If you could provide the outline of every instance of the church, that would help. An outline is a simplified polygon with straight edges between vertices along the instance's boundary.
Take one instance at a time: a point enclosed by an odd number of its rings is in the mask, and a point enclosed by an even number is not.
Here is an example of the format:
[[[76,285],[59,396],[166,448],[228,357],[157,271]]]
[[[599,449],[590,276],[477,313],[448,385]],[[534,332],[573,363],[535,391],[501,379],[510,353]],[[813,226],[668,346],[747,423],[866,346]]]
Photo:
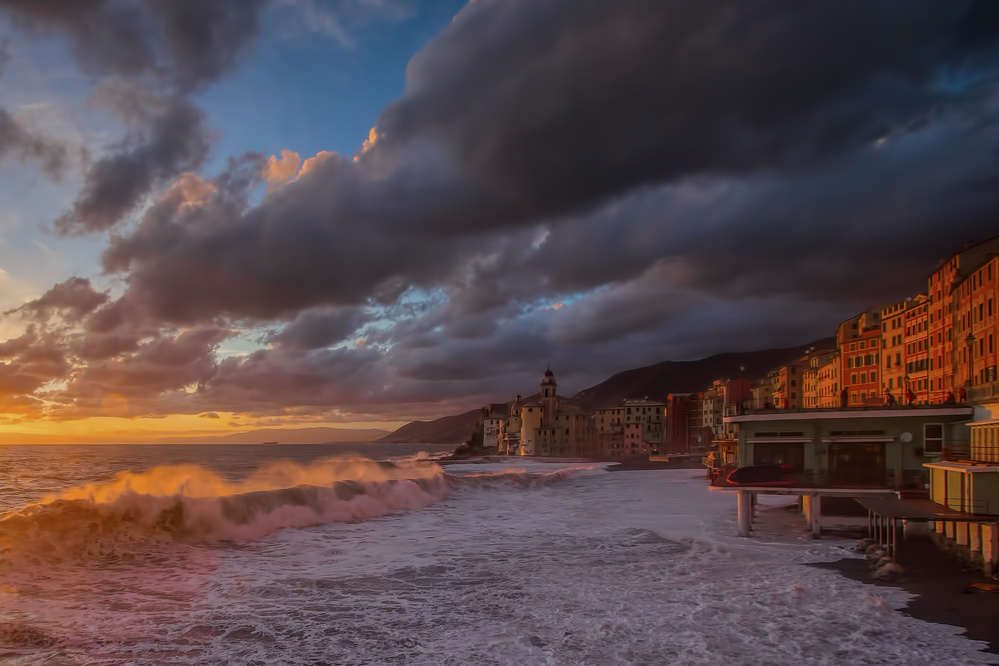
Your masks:
[[[523,404],[519,395],[508,410],[500,409],[507,406],[493,405],[488,408],[483,420],[483,443],[486,447],[495,445],[501,454],[550,457],[590,457],[596,453],[597,434],[590,417],[577,405],[564,401],[560,403],[554,374],[549,367],[542,376],[537,402]]]

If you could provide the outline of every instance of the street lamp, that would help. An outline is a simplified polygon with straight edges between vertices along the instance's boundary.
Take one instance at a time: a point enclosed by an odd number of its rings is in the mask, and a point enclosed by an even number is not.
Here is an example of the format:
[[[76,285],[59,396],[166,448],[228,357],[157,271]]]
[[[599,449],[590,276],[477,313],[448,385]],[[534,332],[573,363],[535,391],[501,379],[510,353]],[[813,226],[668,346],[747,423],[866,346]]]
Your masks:
[[[974,346],[976,339],[974,335],[970,332],[965,339],[965,342],[968,350],[969,366],[968,385],[969,387],[973,384],[974,350]]]

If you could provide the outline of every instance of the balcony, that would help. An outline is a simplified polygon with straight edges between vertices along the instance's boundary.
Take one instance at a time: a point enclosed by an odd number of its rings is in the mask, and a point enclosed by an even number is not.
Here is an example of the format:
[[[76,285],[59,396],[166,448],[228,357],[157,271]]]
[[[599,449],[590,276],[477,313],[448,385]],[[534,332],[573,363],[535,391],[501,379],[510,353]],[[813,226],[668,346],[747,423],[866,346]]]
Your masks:
[[[999,381],[986,382],[988,383],[972,385],[968,391],[968,398],[970,402],[981,403],[979,402],[999,401]]]

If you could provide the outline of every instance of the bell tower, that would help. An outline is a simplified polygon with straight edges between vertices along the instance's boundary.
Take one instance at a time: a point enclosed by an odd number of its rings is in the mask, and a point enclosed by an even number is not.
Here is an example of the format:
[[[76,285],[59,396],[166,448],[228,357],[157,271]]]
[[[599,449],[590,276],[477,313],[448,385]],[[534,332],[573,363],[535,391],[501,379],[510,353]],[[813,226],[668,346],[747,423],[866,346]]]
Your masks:
[[[549,367],[544,374],[540,387],[540,398],[542,409],[542,426],[552,425],[557,409],[557,383],[553,373]]]

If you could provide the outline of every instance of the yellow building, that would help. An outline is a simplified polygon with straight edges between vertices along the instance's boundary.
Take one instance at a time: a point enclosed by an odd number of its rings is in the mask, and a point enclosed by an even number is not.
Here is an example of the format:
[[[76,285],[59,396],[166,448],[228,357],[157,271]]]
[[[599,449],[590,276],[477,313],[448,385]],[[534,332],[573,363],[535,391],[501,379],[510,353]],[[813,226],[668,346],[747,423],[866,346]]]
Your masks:
[[[815,369],[816,383],[816,407],[823,408],[836,408],[840,406],[841,402],[840,392],[842,387],[840,383],[841,361],[839,352],[836,350],[828,356],[827,360]]]

